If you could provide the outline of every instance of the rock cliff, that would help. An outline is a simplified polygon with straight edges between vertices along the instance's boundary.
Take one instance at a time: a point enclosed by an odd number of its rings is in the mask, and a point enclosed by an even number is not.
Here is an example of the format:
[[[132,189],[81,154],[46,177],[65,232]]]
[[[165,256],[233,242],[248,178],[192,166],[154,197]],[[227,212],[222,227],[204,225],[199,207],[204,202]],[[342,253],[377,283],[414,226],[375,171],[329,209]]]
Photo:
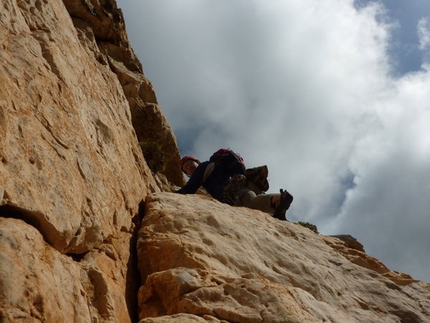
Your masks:
[[[0,322],[225,322],[430,322],[430,285],[414,280],[408,275],[391,271],[376,259],[368,256],[356,241],[338,237],[324,237],[293,223],[280,222],[261,212],[221,204],[204,195],[183,196],[167,192],[185,182],[177,166],[180,156],[174,135],[157,102],[156,95],[128,41],[123,17],[114,0],[3,0],[0,7]]]

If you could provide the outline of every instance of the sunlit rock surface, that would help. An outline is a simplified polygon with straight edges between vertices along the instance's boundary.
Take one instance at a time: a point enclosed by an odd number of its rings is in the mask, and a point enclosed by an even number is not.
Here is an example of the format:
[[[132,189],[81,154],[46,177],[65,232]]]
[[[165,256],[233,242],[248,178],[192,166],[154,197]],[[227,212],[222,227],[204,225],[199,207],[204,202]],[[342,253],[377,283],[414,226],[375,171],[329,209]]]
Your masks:
[[[171,166],[180,159],[175,137],[156,102],[154,92],[128,42],[123,17],[115,1],[2,0],[0,7],[0,219],[19,220],[19,224],[4,222],[0,253],[2,257],[0,277],[0,322],[32,321],[49,322],[128,322],[137,320],[136,295],[135,230],[142,204],[147,194],[170,189],[172,181],[179,186],[183,180],[180,170]],[[153,160],[144,155],[137,133],[139,122],[131,108],[130,102],[138,101],[140,111],[145,111],[145,106],[151,104],[150,114],[154,114],[154,106],[158,109],[156,122],[165,126],[161,131],[157,125],[157,139],[145,139],[159,147],[169,147],[164,153],[169,156],[155,172],[148,166]],[[148,134],[153,133],[153,125],[144,124]],[[127,80],[126,75],[134,77],[132,82]],[[8,262],[4,259],[16,255]],[[49,257],[39,256],[49,253]]]
[[[144,283],[139,292],[140,318],[177,315],[183,313],[193,314],[209,321],[216,319],[232,322],[430,322],[429,284],[413,281],[410,276],[389,271],[384,265],[361,251],[359,255],[360,261],[355,260],[357,250],[346,247],[342,241],[334,237],[323,237],[297,224],[277,220],[264,213],[244,208],[234,208],[200,196],[181,196],[171,192],[148,197],[146,203],[146,214],[139,232],[138,248],[139,266]],[[184,323],[187,318],[176,318]],[[155,322],[168,322],[167,318]],[[371,262],[379,265],[367,266]],[[141,322],[152,322],[148,319]]]

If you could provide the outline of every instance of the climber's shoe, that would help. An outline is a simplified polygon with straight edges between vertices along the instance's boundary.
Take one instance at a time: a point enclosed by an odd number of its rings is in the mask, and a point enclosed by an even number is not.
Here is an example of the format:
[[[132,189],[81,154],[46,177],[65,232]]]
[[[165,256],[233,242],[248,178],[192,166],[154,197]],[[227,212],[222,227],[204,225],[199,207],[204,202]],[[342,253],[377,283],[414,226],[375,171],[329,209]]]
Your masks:
[[[285,215],[287,210],[288,210],[293,200],[293,196],[287,191],[282,189],[280,189],[281,196],[277,206],[276,207],[273,216],[274,217],[280,220],[284,220],[288,221]]]

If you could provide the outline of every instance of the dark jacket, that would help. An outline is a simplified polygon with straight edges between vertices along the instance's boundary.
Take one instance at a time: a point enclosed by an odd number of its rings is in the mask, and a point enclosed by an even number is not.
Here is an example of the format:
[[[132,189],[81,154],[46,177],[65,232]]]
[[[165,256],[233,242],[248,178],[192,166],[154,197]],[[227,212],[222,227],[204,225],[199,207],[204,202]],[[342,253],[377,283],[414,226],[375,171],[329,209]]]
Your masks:
[[[213,162],[207,161],[202,163],[201,163],[193,173],[190,178],[186,185],[177,191],[177,193],[184,194],[192,194],[196,193],[200,186],[203,186],[211,196],[221,202],[224,202],[224,197],[223,190],[229,176],[222,165]]]

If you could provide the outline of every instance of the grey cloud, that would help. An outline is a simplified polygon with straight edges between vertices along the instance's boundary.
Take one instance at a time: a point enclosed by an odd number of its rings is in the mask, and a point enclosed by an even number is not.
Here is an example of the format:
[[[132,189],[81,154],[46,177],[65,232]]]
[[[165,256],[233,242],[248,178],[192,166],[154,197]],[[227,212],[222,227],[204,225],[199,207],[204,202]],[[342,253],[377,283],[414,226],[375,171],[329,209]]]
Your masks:
[[[354,8],[350,2],[309,0],[297,2],[163,1],[137,1],[121,0],[117,3],[123,8],[131,44],[142,61],[146,75],[153,83],[161,106],[176,133],[182,153],[192,153],[206,159],[219,147],[229,147],[241,153],[249,166],[268,164],[271,192],[275,192],[281,187],[291,191],[295,199],[287,215],[291,221],[307,221],[317,224],[323,234],[349,233],[357,237],[364,245],[366,250],[397,270],[405,271],[417,278],[430,281],[428,267],[429,251],[421,247],[428,242],[429,217],[426,212],[430,209],[428,157],[430,153],[429,130],[430,119],[428,90],[430,77],[427,70],[394,77],[391,55],[388,51],[393,30],[389,17],[380,19],[384,12],[377,6]]]

